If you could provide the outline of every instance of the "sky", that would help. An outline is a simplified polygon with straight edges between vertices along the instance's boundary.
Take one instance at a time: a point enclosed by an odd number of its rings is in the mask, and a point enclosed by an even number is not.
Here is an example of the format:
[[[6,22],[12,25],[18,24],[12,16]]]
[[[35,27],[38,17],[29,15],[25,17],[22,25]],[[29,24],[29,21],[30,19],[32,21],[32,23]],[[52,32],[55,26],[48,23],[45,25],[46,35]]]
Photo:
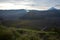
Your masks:
[[[58,9],[60,9],[60,0],[0,0],[0,10],[4,10],[17,9],[23,9],[36,10],[46,10],[52,7],[54,7]]]

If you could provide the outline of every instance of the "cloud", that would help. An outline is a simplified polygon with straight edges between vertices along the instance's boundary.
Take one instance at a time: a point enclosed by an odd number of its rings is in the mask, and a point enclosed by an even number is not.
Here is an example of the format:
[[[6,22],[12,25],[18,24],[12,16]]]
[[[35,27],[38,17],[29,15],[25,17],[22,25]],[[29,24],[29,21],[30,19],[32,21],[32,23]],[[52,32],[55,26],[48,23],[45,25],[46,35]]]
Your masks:
[[[0,9],[22,9],[20,8],[25,9],[46,9],[50,7],[56,7],[58,6],[55,6],[59,4],[60,6],[60,0],[0,0]],[[60,8],[59,6],[58,8]]]
[[[15,5],[11,3],[0,3],[0,9],[4,10],[7,9],[7,10],[10,9],[36,9],[30,6],[20,5]]]
[[[0,3],[9,2],[13,2],[13,0],[0,0]]]

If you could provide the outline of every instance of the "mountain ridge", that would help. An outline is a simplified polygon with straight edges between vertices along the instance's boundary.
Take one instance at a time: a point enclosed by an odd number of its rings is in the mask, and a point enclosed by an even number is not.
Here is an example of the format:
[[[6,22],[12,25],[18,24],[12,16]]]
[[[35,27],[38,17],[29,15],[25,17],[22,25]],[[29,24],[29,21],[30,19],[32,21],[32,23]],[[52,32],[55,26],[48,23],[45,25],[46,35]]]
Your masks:
[[[31,28],[32,27],[37,29],[41,29],[45,27],[49,28],[52,27],[56,27],[60,28],[60,10],[55,11],[57,10],[50,10],[52,11],[48,10],[43,11],[33,10],[29,10],[29,12],[28,12],[25,10],[19,10],[15,11],[17,10],[13,11],[15,10],[11,11],[7,10],[8,11],[4,10],[6,11],[2,10],[4,11],[0,11],[0,16],[1,16],[0,20],[2,17],[4,21],[7,20],[8,20],[8,22],[4,23],[10,26],[11,25],[9,25],[10,24],[9,20],[11,20],[11,24],[12,24],[12,20],[15,21],[14,23],[18,21],[19,22],[15,24],[17,28],[18,27],[24,27],[24,29],[27,25],[28,27],[26,28],[30,27]],[[9,24],[7,23],[9,22]],[[25,24],[24,25],[24,23],[25,23]]]

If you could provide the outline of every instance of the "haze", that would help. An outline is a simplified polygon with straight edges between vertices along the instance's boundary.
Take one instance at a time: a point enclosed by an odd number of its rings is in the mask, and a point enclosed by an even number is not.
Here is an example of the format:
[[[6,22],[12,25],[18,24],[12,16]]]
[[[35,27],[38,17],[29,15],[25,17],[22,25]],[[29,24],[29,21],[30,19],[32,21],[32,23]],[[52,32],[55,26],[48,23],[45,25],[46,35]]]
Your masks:
[[[51,7],[56,7],[54,8],[60,9],[60,0],[0,0],[0,10],[4,10],[17,9],[26,9],[33,10],[31,9],[38,10],[46,10]]]

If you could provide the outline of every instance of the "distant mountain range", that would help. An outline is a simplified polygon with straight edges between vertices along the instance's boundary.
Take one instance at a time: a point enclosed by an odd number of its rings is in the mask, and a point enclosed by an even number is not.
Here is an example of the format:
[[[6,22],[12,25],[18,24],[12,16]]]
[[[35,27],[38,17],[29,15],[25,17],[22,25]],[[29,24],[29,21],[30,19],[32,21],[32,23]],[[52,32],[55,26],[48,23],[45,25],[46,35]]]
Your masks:
[[[4,18],[6,20],[15,20],[24,15],[27,13],[26,10],[22,9],[20,10],[0,10],[0,16]]]
[[[47,17],[45,18],[50,17],[60,17],[60,10],[57,9],[52,7],[53,8],[51,8],[48,10],[43,11],[35,10],[27,10],[30,12],[27,12],[27,11],[23,9],[17,10],[0,10],[0,16],[1,16],[5,19],[9,20],[10,19],[14,19],[14,20],[19,18],[20,17],[22,19],[40,19],[42,17]]]
[[[1,17],[5,20],[32,20],[32,23],[28,23],[31,25],[29,26],[33,26],[33,25],[37,27],[38,26],[55,26],[59,27],[60,25],[60,10],[57,9],[52,7],[53,8],[51,8],[47,10],[42,11],[36,10],[28,10],[28,13],[27,10],[23,9],[19,10],[0,10],[0,19]],[[27,25],[28,25],[28,24],[27,23]]]
[[[60,17],[60,10],[55,10],[57,9],[53,10],[55,9],[52,9],[43,11],[32,10],[28,10],[30,11],[21,18],[26,19],[35,19],[46,18],[59,17]]]

